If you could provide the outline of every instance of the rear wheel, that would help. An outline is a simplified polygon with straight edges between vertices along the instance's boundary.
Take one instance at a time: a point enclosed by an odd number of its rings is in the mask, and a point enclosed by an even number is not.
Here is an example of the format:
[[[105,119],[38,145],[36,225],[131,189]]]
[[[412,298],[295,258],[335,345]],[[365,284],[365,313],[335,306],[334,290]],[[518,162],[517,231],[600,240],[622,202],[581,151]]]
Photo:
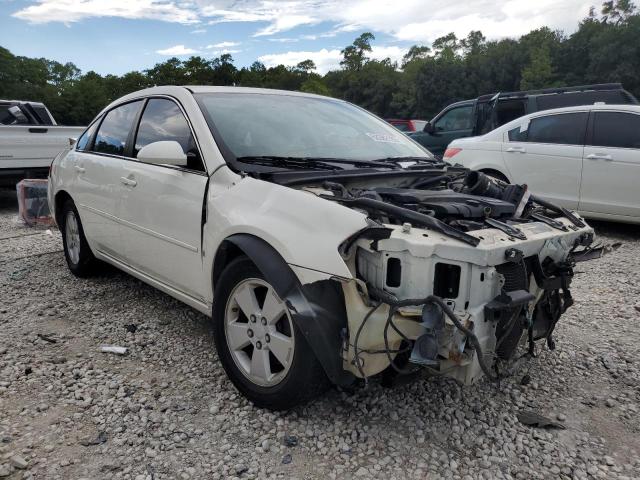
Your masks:
[[[61,214],[62,223],[61,227],[64,251],[66,260],[69,268],[73,274],[79,277],[87,277],[93,273],[98,262],[91,250],[86,239],[78,213],[73,201],[67,200],[63,206]]]
[[[302,334],[296,327],[286,303],[278,296],[273,287],[249,259],[241,258],[232,262],[224,271],[219,279],[215,294],[213,314],[215,343],[222,364],[228,376],[241,393],[258,406],[278,410],[287,409],[317,397],[328,387],[328,379]]]

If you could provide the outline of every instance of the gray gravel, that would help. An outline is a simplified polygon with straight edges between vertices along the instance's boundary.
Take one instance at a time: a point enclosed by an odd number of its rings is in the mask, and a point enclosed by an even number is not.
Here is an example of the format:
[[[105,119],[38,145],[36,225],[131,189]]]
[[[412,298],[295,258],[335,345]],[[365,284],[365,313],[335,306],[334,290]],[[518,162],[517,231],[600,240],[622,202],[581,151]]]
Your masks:
[[[372,381],[368,389],[349,393],[333,391],[311,404],[286,413],[273,413],[255,408],[232,388],[217,360],[206,317],[126,275],[109,268],[100,276],[87,280],[74,279],[64,263],[59,232],[26,228],[15,221],[16,207],[12,191],[0,195],[0,478],[84,479],[317,478],[395,479],[476,478],[640,478],[640,228],[602,223],[596,225],[605,241],[624,241],[624,247],[604,259],[580,265],[573,289],[576,304],[557,326],[557,351],[544,351],[527,366],[531,380],[525,387],[519,384],[525,372],[503,382],[498,388],[485,382],[464,389],[447,379],[433,378],[389,390]],[[543,430],[520,425],[516,413],[530,409],[566,425],[566,430]],[[103,343],[128,347],[128,353],[122,356],[98,351]]]

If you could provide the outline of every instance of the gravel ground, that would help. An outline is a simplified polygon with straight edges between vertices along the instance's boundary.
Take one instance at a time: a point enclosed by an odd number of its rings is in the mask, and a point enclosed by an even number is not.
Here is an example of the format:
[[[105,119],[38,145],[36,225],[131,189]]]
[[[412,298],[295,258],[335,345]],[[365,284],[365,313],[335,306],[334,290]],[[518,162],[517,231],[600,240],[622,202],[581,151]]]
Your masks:
[[[102,275],[88,280],[75,279],[65,267],[59,231],[23,227],[15,220],[17,208],[12,191],[0,195],[0,478],[69,479],[115,479],[336,478],[432,479],[437,478],[640,478],[640,302],[640,228],[602,223],[595,225],[606,241],[624,241],[624,246],[604,259],[580,265],[573,290],[576,303],[557,326],[557,351],[545,351],[528,365],[531,382],[521,386],[522,372],[496,387],[486,382],[462,388],[448,379],[433,378],[388,390],[373,381],[369,388],[349,393],[332,391],[311,404],[282,414],[256,409],[235,391],[218,363],[206,317],[129,276],[108,268]],[[530,409],[566,425],[566,429],[538,429],[519,424],[516,413]],[[100,353],[102,343],[128,347],[127,356]]]

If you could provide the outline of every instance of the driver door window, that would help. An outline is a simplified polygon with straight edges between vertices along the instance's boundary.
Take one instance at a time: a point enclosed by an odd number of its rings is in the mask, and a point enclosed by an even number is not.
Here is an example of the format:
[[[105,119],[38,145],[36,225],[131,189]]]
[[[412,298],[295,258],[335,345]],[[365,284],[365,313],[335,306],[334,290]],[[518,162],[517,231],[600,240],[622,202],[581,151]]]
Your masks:
[[[136,157],[140,149],[149,144],[160,141],[175,141],[179,143],[187,156],[187,169],[203,172],[205,169],[193,136],[189,127],[188,123],[177,104],[168,99],[152,98],[148,103],[143,113],[137,133],[134,149],[134,157]]]
[[[470,104],[469,106],[465,106],[453,108],[445,113],[436,121],[434,126],[437,132],[443,132],[464,130],[468,130],[472,128],[472,111],[473,107]]]

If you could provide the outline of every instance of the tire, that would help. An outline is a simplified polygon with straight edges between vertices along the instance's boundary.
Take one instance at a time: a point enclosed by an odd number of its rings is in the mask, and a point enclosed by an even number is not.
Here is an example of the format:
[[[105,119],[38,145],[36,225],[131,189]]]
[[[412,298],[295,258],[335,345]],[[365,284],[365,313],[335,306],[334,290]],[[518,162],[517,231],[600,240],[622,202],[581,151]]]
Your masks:
[[[229,264],[220,276],[215,291],[213,307],[213,330],[217,352],[225,372],[238,390],[258,407],[274,410],[285,410],[304,403],[322,394],[329,386],[328,378],[290,314],[288,309],[255,265],[247,257],[240,257]]]
[[[95,272],[98,261],[93,254],[86,239],[78,212],[72,200],[67,200],[62,207],[61,216],[62,221],[61,230],[62,235],[64,252],[67,264],[71,272],[76,276],[82,278],[90,276]]]

